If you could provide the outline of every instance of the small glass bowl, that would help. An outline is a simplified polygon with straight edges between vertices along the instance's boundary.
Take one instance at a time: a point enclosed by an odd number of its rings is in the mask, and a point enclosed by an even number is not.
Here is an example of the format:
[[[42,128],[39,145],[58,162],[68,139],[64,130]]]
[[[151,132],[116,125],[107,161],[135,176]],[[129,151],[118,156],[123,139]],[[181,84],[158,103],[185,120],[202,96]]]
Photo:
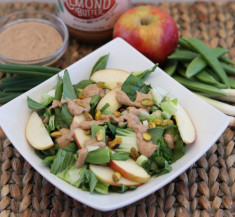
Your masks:
[[[60,48],[53,53],[45,57],[37,59],[27,60],[20,60],[9,58],[0,54],[0,63],[15,64],[27,64],[42,65],[47,66],[52,64],[56,62],[64,53],[68,45],[69,34],[68,31],[67,27],[63,21],[58,17],[53,14],[47,12],[41,11],[18,11],[5,16],[1,18],[0,19],[0,33],[7,28],[11,26],[19,23],[30,22],[39,22],[50,25],[51,26],[57,30],[61,36],[63,40],[63,42]]]

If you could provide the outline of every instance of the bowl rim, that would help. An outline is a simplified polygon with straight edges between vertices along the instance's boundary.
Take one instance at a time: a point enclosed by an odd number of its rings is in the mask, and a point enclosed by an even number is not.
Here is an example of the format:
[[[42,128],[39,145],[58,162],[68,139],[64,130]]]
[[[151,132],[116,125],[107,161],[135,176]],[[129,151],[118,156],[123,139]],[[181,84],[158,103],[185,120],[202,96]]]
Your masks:
[[[28,11],[30,10],[21,10],[6,15],[0,18],[0,23],[4,20],[9,18],[9,17],[24,13],[27,14],[42,14],[47,16],[53,18],[61,24],[62,28],[61,28],[64,34],[64,37],[63,42],[59,49],[49,55],[48,56],[37,59],[25,60],[19,60],[11,58],[5,56],[0,53],[0,62],[2,61],[3,63],[8,62],[14,63],[17,62],[17,64],[37,64],[42,63],[49,60],[49,62],[53,62],[58,59],[56,58],[62,56],[61,54],[62,52],[63,54],[67,47],[69,38],[69,34],[67,26],[61,18],[52,13],[47,12],[40,10]],[[8,24],[13,23],[13,25],[24,22],[29,22],[26,20],[33,20],[36,22],[37,19],[42,24],[41,20],[48,20],[44,18],[23,18],[21,19],[15,20],[5,24],[3,27],[7,25]],[[61,33],[54,27],[58,25],[56,25],[51,27],[55,28],[61,36]],[[6,27],[6,29],[10,27],[12,25],[10,25]],[[0,33],[1,31],[2,27],[1,29],[0,27]],[[53,61],[50,59],[53,58]],[[49,24],[47,23],[47,25],[51,25]]]

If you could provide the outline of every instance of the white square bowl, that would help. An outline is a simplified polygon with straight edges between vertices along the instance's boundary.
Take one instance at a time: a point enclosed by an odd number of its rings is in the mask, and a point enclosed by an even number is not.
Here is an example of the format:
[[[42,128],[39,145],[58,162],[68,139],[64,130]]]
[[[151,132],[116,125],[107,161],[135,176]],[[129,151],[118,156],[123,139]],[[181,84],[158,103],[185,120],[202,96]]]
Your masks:
[[[109,195],[91,194],[74,187],[50,173],[49,168],[41,164],[41,159],[35,154],[33,149],[26,140],[25,135],[25,129],[26,123],[31,112],[27,105],[27,95],[32,98],[38,100],[42,94],[47,92],[57,83],[57,75],[18,97],[0,108],[0,124],[7,136],[15,147],[28,162],[44,177],[62,191],[82,203],[99,210],[103,211],[107,211],[119,208],[130,204],[154,192],[167,184],[187,169],[203,155],[216,141],[226,128],[229,122],[229,118],[222,113],[203,101],[164,72],[158,67],[155,72],[150,75],[147,81],[151,83],[153,87],[157,85],[163,87],[176,97],[189,114],[196,128],[196,141],[186,148],[186,154],[180,159],[172,165],[172,171],[157,178],[153,177],[146,183],[134,190],[123,193],[110,193]],[[113,68],[122,69],[131,72],[145,70],[151,68],[154,64],[123,40],[118,37],[75,63],[67,68],[69,72],[72,82],[75,83],[88,78],[92,68],[98,58],[110,52],[110,55],[107,68]],[[63,70],[58,74],[63,75]]]

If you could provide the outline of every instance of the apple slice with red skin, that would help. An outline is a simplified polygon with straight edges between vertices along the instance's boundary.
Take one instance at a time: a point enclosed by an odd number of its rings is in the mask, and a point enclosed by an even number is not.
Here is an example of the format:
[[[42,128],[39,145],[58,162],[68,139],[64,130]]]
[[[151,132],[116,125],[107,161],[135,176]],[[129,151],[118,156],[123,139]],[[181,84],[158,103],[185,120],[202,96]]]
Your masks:
[[[121,86],[120,88],[119,86],[115,88],[106,94],[99,102],[96,108],[98,110],[100,110],[107,102],[109,105],[110,106],[106,109],[112,112],[114,112],[118,110],[121,106],[121,105],[116,99],[116,93],[121,90]]]
[[[129,180],[140,183],[144,183],[148,181],[150,179],[150,175],[140,166],[132,159],[130,157],[128,160],[124,161],[110,160],[109,166],[115,171],[118,172],[124,177]]]
[[[27,141],[29,142],[31,146],[38,150],[45,150],[51,148],[54,144],[52,139],[48,133],[41,119],[37,113],[38,112],[33,112],[30,116],[26,125],[25,133]]]
[[[186,145],[189,145],[195,141],[196,135],[195,128],[188,114],[182,106],[178,103],[177,107],[177,111],[173,116],[176,121],[177,127],[178,125],[179,132],[181,136],[182,139]]]
[[[75,128],[74,133],[74,138],[77,144],[80,149],[84,147],[84,144],[85,140],[90,139],[91,139],[91,135],[85,135],[82,129],[80,128]],[[75,116],[74,115],[73,122],[74,123],[80,123],[85,120],[85,118],[84,114],[79,115]]]
[[[89,167],[90,170],[93,171],[97,178],[102,181],[108,184],[116,186],[121,186],[121,184],[122,184],[128,187],[133,186],[138,186],[142,184],[140,183],[134,182],[123,177],[121,177],[121,178],[118,182],[114,182],[112,176],[115,171],[110,168],[111,167],[106,166],[90,164]]]
[[[127,78],[130,74],[130,73],[123,70],[115,69],[102,69],[104,70],[99,70],[95,72],[91,75],[90,80],[91,80],[97,83],[100,82],[118,82],[123,83]]]

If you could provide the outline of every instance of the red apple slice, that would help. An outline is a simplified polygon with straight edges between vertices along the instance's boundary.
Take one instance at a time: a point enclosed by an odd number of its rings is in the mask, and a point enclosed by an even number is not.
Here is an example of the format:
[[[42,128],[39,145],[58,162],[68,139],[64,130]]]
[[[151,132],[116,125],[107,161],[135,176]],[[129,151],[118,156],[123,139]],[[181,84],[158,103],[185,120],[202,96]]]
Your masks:
[[[99,110],[100,110],[107,102],[110,106],[106,109],[112,112],[119,110],[117,109],[121,107],[121,105],[116,99],[116,93],[121,90],[121,87],[116,87],[116,88],[107,93],[99,102],[96,109]]]
[[[89,79],[97,83],[98,82],[119,82],[123,83],[130,74],[130,73],[123,70],[115,69],[105,69],[94,72]]]
[[[115,171],[119,172],[122,176],[129,180],[140,183],[144,183],[148,181],[150,179],[150,175],[140,166],[132,159],[130,157],[128,160],[124,161],[111,160],[109,164],[111,168]]]
[[[195,127],[194,126],[188,114],[180,104],[178,102],[177,108],[177,112],[172,116],[175,118],[177,126],[178,126],[179,132],[184,143],[188,145],[194,142],[196,137]]]
[[[89,135],[85,135],[82,129],[80,128],[76,128],[74,131],[74,138],[77,144],[80,149],[84,147],[84,144],[85,140],[90,139],[91,139],[91,136]],[[74,115],[73,122],[74,123],[79,123],[85,120],[85,118],[84,114],[79,115],[75,116]]]
[[[104,166],[91,164],[90,163],[89,168],[92,172],[93,171],[97,178],[106,183],[112,185],[117,186],[121,186],[121,184],[123,184],[129,187],[130,186],[138,186],[142,184],[140,183],[134,182],[123,177],[121,177],[121,178],[118,182],[114,182],[112,178],[113,174],[115,171],[111,169],[111,168],[107,166]]]
[[[29,142],[31,146],[38,150],[44,150],[48,149],[54,145],[52,139],[48,133],[41,119],[37,113],[38,112],[33,112],[30,116],[26,125],[26,130],[25,132],[27,141]]]

